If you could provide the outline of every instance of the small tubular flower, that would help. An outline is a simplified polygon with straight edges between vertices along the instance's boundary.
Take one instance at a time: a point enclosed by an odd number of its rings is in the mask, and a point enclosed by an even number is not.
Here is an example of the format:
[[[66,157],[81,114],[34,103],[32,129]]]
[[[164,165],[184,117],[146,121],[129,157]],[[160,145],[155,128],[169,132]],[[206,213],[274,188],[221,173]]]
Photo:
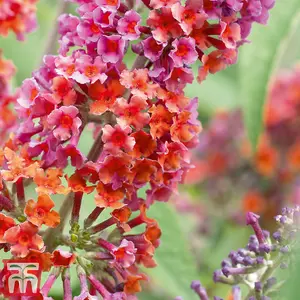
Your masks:
[[[132,150],[135,143],[134,138],[129,136],[131,132],[131,128],[127,125],[123,126],[117,124],[114,128],[110,125],[106,125],[103,129],[103,133],[102,140],[104,143],[104,150],[105,150],[113,154],[115,154],[121,150],[123,150],[126,152]]]
[[[154,39],[162,43],[167,42],[169,38],[177,38],[181,36],[183,32],[180,26],[177,21],[173,16],[170,8],[162,7],[159,12],[156,10],[152,10],[147,21],[147,24],[153,28],[155,28],[152,32]]]
[[[37,193],[52,194],[66,194],[69,192],[69,188],[66,187],[62,185],[62,181],[61,178],[63,175],[63,173],[61,169],[48,169],[45,171],[42,169],[38,169],[33,179],[37,186],[36,189]]]
[[[158,106],[153,105],[150,109],[149,112],[151,113],[150,124],[150,132],[152,137],[155,138],[160,138],[165,134],[169,132],[170,127],[172,123],[173,114],[169,112],[169,110],[161,104],[156,105]]]
[[[174,18],[178,21],[180,26],[184,33],[188,35],[192,32],[193,28],[201,28],[204,23],[204,22],[208,17],[208,15],[202,10],[197,9],[197,7],[193,7],[193,5],[186,4],[186,6],[182,6],[179,1],[171,7],[172,14]]]
[[[120,4],[120,0],[96,0],[96,4],[97,4],[102,7],[106,8],[108,10],[115,11],[119,8]]]
[[[119,116],[118,121],[118,122],[123,124],[125,125],[134,126],[137,130],[141,129],[147,124],[148,124],[150,118],[148,113],[144,112],[147,108],[148,104],[145,99],[135,96],[131,97],[129,104],[126,99],[122,98],[118,98],[115,104],[113,111]]]
[[[61,76],[56,76],[58,77],[53,78],[52,88],[54,93],[54,96],[58,103],[63,102],[64,105],[73,105],[76,101],[77,96],[75,91],[73,88],[72,84],[65,78]]]
[[[76,71],[72,74],[71,78],[72,78],[77,82],[81,84],[90,83],[94,83],[98,80],[102,83],[104,83],[107,78],[107,76],[105,73],[106,68],[106,64],[104,63],[100,57],[96,57],[93,62],[90,56],[86,55],[83,55],[76,59]]]
[[[113,189],[111,184],[104,184],[100,182],[99,183],[96,188],[98,193],[95,197],[95,201],[97,206],[100,207],[112,207],[110,208],[118,209],[124,206],[125,204],[120,202],[124,197],[124,190],[121,188],[117,189]]]
[[[95,23],[96,24],[100,25],[102,28],[106,28],[113,25],[114,18],[115,14],[114,12],[109,10],[104,7],[98,6],[93,12],[93,19]]]
[[[175,68],[176,67],[181,67],[185,65],[191,65],[196,62],[197,58],[198,60],[198,55],[195,48],[195,43],[194,39],[190,38],[181,38],[176,40],[172,43],[173,50],[171,50],[170,55],[174,63]]]
[[[128,241],[125,239],[123,239],[120,245],[117,247],[112,248],[111,252],[114,258],[114,262],[118,263],[119,264],[123,267],[125,268],[129,268],[135,261],[135,255],[136,251],[137,251],[133,242]]]
[[[157,87],[159,86],[155,84],[150,82],[149,73],[147,69],[138,69],[140,70],[128,71],[123,71],[121,75],[121,81],[120,79],[121,84],[125,86],[126,88],[130,89],[131,93],[136,96],[141,98],[148,99],[154,98],[157,92]]]
[[[99,39],[97,45],[97,49],[98,53],[102,58],[103,61],[107,63],[116,63],[122,59],[124,55],[125,45],[125,41],[122,37],[118,35],[113,35],[109,36],[102,35]]]
[[[272,174],[274,174],[277,164],[278,159],[278,155],[275,149],[270,146],[268,142],[265,142],[260,145],[255,158],[255,164],[258,171],[260,173],[266,176],[272,176]]]
[[[23,158],[17,155],[18,154],[11,149],[7,147],[4,150],[4,155],[7,161],[7,170],[3,170],[2,169],[1,174],[4,180],[9,181],[15,182],[19,180],[21,178],[33,178],[35,175],[39,167],[39,163],[37,162],[32,163],[28,162]]]
[[[28,218],[28,221],[37,226],[42,226],[40,225],[44,224],[49,227],[55,227],[59,224],[60,220],[60,216],[57,212],[52,210],[52,209],[55,205],[53,201],[49,196],[45,194],[40,194],[38,198],[37,202],[31,199],[27,201],[27,203],[24,211]]]
[[[55,250],[52,255],[52,259],[51,260],[54,266],[59,267],[68,267],[71,265],[75,262],[76,256],[74,253],[72,253],[65,251],[58,249],[60,250]]]
[[[73,192],[82,192],[88,194],[89,194],[93,191],[95,187],[93,186],[87,186],[87,183],[83,176],[81,176],[79,172],[76,172],[73,174],[68,178],[67,177],[69,187],[70,187]]]
[[[139,38],[141,31],[140,33],[139,27],[141,20],[141,18],[139,14],[132,10],[127,12],[126,12],[123,18],[121,18],[118,22],[117,30],[119,34],[121,34],[124,39],[129,40],[135,40]]]
[[[125,283],[125,285],[124,290],[127,295],[130,295],[135,294],[141,291],[142,289],[140,283],[140,281],[145,280],[147,280],[147,278],[146,276],[142,274],[143,275],[132,275],[128,277]]]
[[[30,250],[43,250],[44,244],[42,237],[38,235],[38,227],[29,222],[25,222],[18,225],[16,225],[6,230],[3,237],[3,242],[10,244],[10,250],[12,254],[18,257],[25,257],[29,254]]]
[[[101,84],[100,81],[96,81],[95,83],[90,85],[88,91],[89,96],[94,100],[90,105],[90,110],[92,114],[100,115],[107,111],[113,110],[113,107],[115,103],[117,98],[122,96],[125,90],[124,86],[120,84],[119,80],[114,79],[108,80],[103,84]]]
[[[166,44],[158,42],[151,36],[146,39],[142,41],[143,48],[145,57],[147,58],[153,62],[158,61],[161,56],[166,45]]]
[[[18,40],[25,40],[25,34],[32,32],[37,27],[36,14],[36,6],[37,0],[26,0],[22,2],[15,0],[4,0],[1,5],[0,16],[0,35],[7,36],[10,31],[13,31],[16,35]]]
[[[1,225],[0,232],[0,243],[4,243],[3,237],[6,231],[10,228],[15,226],[15,222],[12,218],[5,215],[1,213],[0,214],[0,221]]]
[[[77,117],[79,112],[77,108],[73,106],[63,106],[60,108],[55,110],[48,116],[47,121],[49,126],[53,128],[54,128],[53,133],[54,136],[58,139],[64,141],[70,138],[72,137],[70,136],[75,136],[79,135],[79,129],[82,124],[82,122],[79,117]]]

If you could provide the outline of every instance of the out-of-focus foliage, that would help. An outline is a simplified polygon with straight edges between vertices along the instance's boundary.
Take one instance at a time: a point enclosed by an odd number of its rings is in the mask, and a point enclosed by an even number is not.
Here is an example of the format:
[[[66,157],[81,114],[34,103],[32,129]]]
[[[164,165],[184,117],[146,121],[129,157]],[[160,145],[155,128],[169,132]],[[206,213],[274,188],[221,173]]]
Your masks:
[[[197,296],[193,293],[191,289],[187,289],[193,279],[198,277],[196,263],[195,265],[195,260],[189,248],[189,241],[180,227],[181,223],[179,220],[182,216],[177,215],[174,208],[169,205],[165,205],[165,203],[156,203],[150,211],[152,216],[156,218],[160,224],[164,235],[161,246],[158,250],[155,257],[159,267],[150,270],[149,274],[154,278],[157,286],[165,290],[167,295],[172,296],[173,298],[179,295],[186,299],[191,299],[189,300],[197,299]]]
[[[46,42],[49,37],[50,30],[52,29],[55,21],[56,15],[56,0],[40,0],[37,5],[38,30],[30,34],[26,35],[25,41],[21,43],[17,41],[15,37],[12,33],[6,38],[0,38],[0,48],[2,48],[5,54],[5,57],[13,60],[18,69],[15,84],[19,86],[25,78],[30,77],[31,73],[39,64],[41,62]]]
[[[289,31],[293,31],[294,18],[299,18],[300,4],[297,0],[289,1],[278,1],[272,11],[268,27],[262,28],[254,25],[251,37],[252,43],[241,50],[239,72],[241,92],[241,101],[243,108],[246,126],[249,138],[255,150],[259,136],[262,130],[263,107],[270,81],[274,74],[274,70],[278,65],[278,61],[282,55],[281,50],[285,47],[284,43],[288,42]]]
[[[295,263],[294,263],[292,267],[292,271],[287,271],[285,275],[289,277],[289,281],[288,282],[280,291],[280,296],[287,300],[291,300],[298,299],[299,297],[299,288],[300,268],[300,257],[299,254]]]

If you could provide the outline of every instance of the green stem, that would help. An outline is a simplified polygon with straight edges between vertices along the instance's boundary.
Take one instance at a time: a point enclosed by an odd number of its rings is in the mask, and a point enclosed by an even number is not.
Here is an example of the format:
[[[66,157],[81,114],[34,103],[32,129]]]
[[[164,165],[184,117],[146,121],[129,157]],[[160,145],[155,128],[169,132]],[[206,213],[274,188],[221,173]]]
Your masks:
[[[57,53],[56,52],[57,43],[58,37],[58,29],[59,25],[57,20],[59,16],[68,11],[68,10],[70,6],[70,2],[69,2],[62,0],[58,2],[60,3],[58,6],[55,21],[56,19],[54,26],[53,26],[48,38],[48,41],[47,39],[45,48],[44,52],[44,55]]]
[[[67,196],[63,202],[59,212],[61,220],[60,224],[56,228],[52,229],[50,228],[46,230],[44,237],[44,241],[47,248],[47,251],[52,252],[57,247],[57,243],[62,235],[67,219],[71,212],[73,207],[74,197],[74,193],[72,192],[67,195]],[[90,161],[96,162],[101,154],[103,148],[102,135],[102,130],[98,135],[91,148],[87,158]],[[146,57],[138,56],[133,64],[132,69],[138,69],[143,68],[147,60]],[[115,116],[111,113],[106,113],[103,117],[105,125],[106,124],[116,125],[116,121]]]
[[[268,279],[269,279],[276,270],[280,264],[281,262],[281,255],[277,255],[273,261],[274,261],[274,263],[266,269],[266,270],[260,278],[259,281],[260,281],[263,286],[267,280]],[[260,297],[257,297],[253,288],[252,290],[250,290],[246,297],[245,296],[244,300],[248,300],[251,296],[255,296],[257,300],[260,300]]]

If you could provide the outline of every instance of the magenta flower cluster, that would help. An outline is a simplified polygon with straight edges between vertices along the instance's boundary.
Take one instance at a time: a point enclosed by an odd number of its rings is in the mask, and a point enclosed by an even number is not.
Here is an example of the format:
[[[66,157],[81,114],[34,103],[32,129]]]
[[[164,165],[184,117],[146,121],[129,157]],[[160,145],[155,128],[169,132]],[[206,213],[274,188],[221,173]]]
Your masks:
[[[265,23],[274,1],[252,0],[212,1],[146,0],[141,1],[99,0],[75,0],[78,15],[62,14],[58,19],[59,55],[45,55],[41,66],[32,76],[24,81],[19,91],[16,108],[20,122],[17,130],[11,130],[10,137],[0,151],[1,178],[0,183],[0,208],[6,213],[1,213],[0,248],[21,259],[36,258],[43,262],[43,271],[47,272],[53,267],[40,292],[39,299],[51,299],[48,295],[56,279],[62,274],[64,299],[72,299],[70,268],[74,263],[81,286],[81,293],[73,299],[134,300],[141,289],[141,281],[147,280],[140,267],[152,268],[156,266],[154,255],[160,244],[161,230],[157,221],[147,216],[148,208],[156,201],[167,201],[191,168],[189,151],[197,145],[201,125],[197,117],[197,98],[190,99],[185,96],[184,88],[194,80],[193,66],[199,60],[198,82],[204,80],[208,74],[217,72],[236,61],[238,47],[244,43],[253,22]],[[80,218],[87,194],[91,194],[94,206],[86,220]],[[93,135],[93,143],[86,153],[80,146],[83,137],[91,131]],[[66,195],[57,212],[52,195]],[[29,184],[36,193],[34,199],[27,199],[26,188]],[[63,230],[71,214],[69,235]],[[132,65],[126,64],[127,58],[132,56],[136,58]],[[59,246],[69,246],[69,253],[55,248]],[[142,188],[146,190],[144,199],[140,197]],[[142,9],[147,13],[147,17],[142,18]],[[99,217],[105,218],[94,226]]]

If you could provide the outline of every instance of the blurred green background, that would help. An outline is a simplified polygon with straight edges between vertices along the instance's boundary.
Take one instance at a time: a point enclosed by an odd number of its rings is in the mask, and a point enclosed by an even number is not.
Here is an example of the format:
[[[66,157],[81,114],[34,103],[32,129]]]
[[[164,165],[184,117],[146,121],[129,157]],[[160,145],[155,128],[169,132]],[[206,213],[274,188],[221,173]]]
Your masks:
[[[264,91],[258,90],[257,81],[266,87],[272,70],[276,67],[291,67],[300,56],[300,29],[298,25],[299,18],[294,18],[299,7],[297,2],[293,1],[289,4],[282,0],[283,4],[271,13],[272,18],[269,26],[256,25],[253,34],[248,38],[253,44],[242,47],[238,63],[215,75],[209,75],[207,80],[201,86],[197,82],[187,87],[186,92],[189,97],[199,97],[199,118],[205,124],[216,111],[242,107],[253,114],[248,117],[258,125],[262,116],[259,115],[263,105]],[[191,280],[198,279],[217,295],[228,295],[229,287],[213,284],[212,277],[213,271],[220,266],[220,262],[225,258],[232,249],[237,249],[244,246],[248,237],[253,231],[245,226],[237,226],[219,218],[212,220],[212,233],[210,239],[202,241],[205,250],[201,253],[193,253],[188,235],[194,223],[186,216],[180,216],[170,204],[158,203],[151,208],[150,214],[158,220],[162,228],[163,234],[161,245],[156,254],[157,268],[149,271],[151,285],[138,296],[141,300],[172,299],[177,296],[181,296],[186,300],[198,299],[189,288]],[[0,48],[3,48],[5,57],[13,60],[18,70],[14,84],[16,88],[40,64],[49,34],[55,23],[57,2],[53,0],[40,0],[37,11],[39,27],[34,33],[28,35],[25,42],[19,43],[12,34],[5,38],[0,38]],[[59,281],[52,293],[55,299],[62,299],[61,294],[62,288]],[[86,215],[90,212],[94,204],[92,200],[87,199],[84,206]],[[86,152],[92,138],[88,134],[82,144]],[[195,262],[200,259],[205,262],[205,267],[199,269]],[[78,282],[74,279],[74,292],[78,291]],[[128,64],[133,59],[129,55]],[[254,139],[258,133],[253,132]],[[253,128],[253,124],[249,124],[249,128]],[[197,196],[201,202],[201,194]],[[252,103],[257,106],[252,107]],[[254,126],[254,131],[258,129]],[[299,299],[300,297],[290,299]]]

